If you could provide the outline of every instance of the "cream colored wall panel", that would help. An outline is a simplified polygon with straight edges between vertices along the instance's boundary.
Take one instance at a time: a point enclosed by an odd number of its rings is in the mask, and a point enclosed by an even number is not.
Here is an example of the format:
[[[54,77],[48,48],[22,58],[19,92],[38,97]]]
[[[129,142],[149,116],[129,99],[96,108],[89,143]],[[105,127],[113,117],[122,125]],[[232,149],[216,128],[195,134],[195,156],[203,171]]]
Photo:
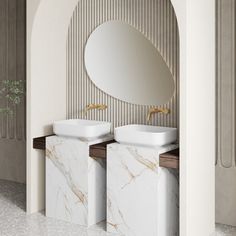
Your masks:
[[[180,76],[180,96],[181,100],[180,113],[180,154],[181,158],[180,165],[180,202],[181,220],[186,219],[186,232],[180,232],[180,236],[206,236],[215,235],[213,232],[215,228],[215,168],[214,164],[215,156],[215,139],[216,135],[215,130],[216,125],[215,120],[215,107],[216,103],[215,98],[216,93],[215,84],[216,80],[215,73],[215,0],[186,0],[186,17],[184,23],[186,26],[186,39],[184,39],[184,34],[182,29],[183,25],[180,25],[180,36],[181,48],[180,65],[181,69]],[[177,2],[182,2],[182,0],[177,0]]]
[[[45,156],[43,151],[33,149],[32,141],[34,137],[44,136],[52,133],[52,121],[66,119],[66,44],[68,28],[72,14],[79,0],[28,0],[27,3],[27,212],[32,213],[44,209],[45,189],[45,178],[44,166]]]
[[[111,121],[114,127],[132,123],[146,124],[146,116],[150,107],[131,104],[113,98],[97,88],[88,77],[84,64],[84,47],[89,36],[98,25],[110,20],[119,20],[127,22],[144,34],[160,52],[172,72],[176,86],[175,94],[171,101],[162,106],[171,109],[171,114],[167,116],[162,114],[157,115],[152,117],[152,124],[155,125],[178,127],[178,121],[179,71],[179,50],[178,31],[176,17],[170,1],[162,0],[152,0],[148,1],[142,0],[96,0],[80,0],[72,17],[68,32],[67,49],[67,118],[85,118],[82,111],[89,103],[99,103],[108,105],[107,111],[89,111],[86,118],[91,119]],[[140,94],[140,96],[145,96],[145,94]]]

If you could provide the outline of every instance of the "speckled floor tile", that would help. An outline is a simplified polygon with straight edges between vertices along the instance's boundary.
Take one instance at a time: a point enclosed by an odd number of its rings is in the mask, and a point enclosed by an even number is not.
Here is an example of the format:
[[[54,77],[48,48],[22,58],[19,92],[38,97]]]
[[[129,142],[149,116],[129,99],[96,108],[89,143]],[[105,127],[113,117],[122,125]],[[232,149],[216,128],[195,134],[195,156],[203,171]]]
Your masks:
[[[105,232],[105,223],[103,222],[90,228],[88,230],[84,227],[45,217],[43,213],[39,213],[28,215],[25,212],[25,204],[26,202],[25,197],[26,193],[25,189],[25,185],[7,181],[0,180],[0,236],[113,236]]]
[[[236,227],[228,226],[229,225],[216,224],[216,236],[236,236]]]
[[[39,213],[28,215],[25,213],[26,197],[25,185],[4,180],[0,180],[0,236],[116,236],[113,234],[109,234],[105,232],[105,222],[101,222],[101,223],[92,227],[88,230],[84,227],[45,217],[43,213]],[[216,224],[216,236],[236,236],[236,227],[233,227],[224,225]]]

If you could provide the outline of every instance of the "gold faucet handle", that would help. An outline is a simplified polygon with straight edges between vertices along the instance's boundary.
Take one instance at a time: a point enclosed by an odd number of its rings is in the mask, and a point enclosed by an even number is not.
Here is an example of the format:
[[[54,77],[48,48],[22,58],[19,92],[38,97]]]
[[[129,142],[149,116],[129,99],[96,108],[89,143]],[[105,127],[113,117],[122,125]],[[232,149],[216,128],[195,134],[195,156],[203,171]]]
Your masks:
[[[94,109],[96,106],[96,104],[89,104],[84,108],[88,110],[89,109]]]
[[[160,109],[160,113],[167,114],[171,113],[170,112],[170,109],[166,109],[164,108],[165,109]]]
[[[103,110],[107,108],[107,105],[103,104],[90,104],[86,106],[86,109],[96,109]]]
[[[166,114],[166,115],[170,113],[170,109],[164,108],[150,108],[150,109],[147,116],[147,122],[150,123],[151,118],[152,114],[157,113],[159,113]]]
[[[169,114],[170,113],[170,109],[164,108],[150,108],[149,113],[158,113]]]
[[[96,109],[101,110],[105,110],[107,107],[107,105],[103,104],[88,104],[83,111],[84,116],[86,116],[88,111],[91,110]]]
[[[104,104],[98,104],[98,108],[99,110],[103,110],[107,109],[108,106]]]

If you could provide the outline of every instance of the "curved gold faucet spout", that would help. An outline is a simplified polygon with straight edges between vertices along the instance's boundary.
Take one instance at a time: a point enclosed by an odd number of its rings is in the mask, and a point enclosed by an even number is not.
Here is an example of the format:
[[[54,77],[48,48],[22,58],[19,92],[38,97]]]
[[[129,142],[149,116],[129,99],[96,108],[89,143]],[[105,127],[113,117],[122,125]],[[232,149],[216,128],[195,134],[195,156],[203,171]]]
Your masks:
[[[107,105],[103,104],[90,104],[86,106],[84,110],[84,116],[86,116],[88,111],[91,110],[97,109],[98,110],[103,110],[107,109]]]
[[[153,114],[158,113],[166,114],[166,115],[170,113],[170,110],[166,108],[151,108],[148,113],[147,118],[147,122],[150,123],[151,117]]]

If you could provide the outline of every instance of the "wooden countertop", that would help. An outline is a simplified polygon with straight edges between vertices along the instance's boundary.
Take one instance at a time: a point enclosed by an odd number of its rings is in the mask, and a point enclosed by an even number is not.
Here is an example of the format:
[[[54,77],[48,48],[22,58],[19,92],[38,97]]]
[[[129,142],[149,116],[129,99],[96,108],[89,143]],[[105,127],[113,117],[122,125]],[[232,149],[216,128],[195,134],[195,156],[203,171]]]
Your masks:
[[[176,169],[179,169],[179,149],[176,149],[162,154],[160,154],[160,157],[159,162],[161,167]],[[89,153],[90,157],[95,158],[100,158],[105,159],[107,158],[107,154],[106,149],[107,149],[107,145],[115,142],[115,140],[110,140],[112,141],[109,141],[93,145],[90,146]],[[49,136],[45,136],[34,138],[33,141],[33,148],[36,149],[45,150],[46,148],[46,137],[53,136],[51,135],[47,135]]]
[[[45,150],[46,148],[46,138],[54,135],[48,135],[46,136],[38,137],[33,139],[33,147],[34,149]]]
[[[117,141],[114,140],[110,140],[112,141],[109,141],[93,145],[90,146],[89,151],[89,156],[93,158],[97,158],[106,159],[107,157],[107,145],[113,143]]]
[[[160,154],[159,159],[159,165],[162,167],[177,169],[179,169],[179,148],[162,154]]]

